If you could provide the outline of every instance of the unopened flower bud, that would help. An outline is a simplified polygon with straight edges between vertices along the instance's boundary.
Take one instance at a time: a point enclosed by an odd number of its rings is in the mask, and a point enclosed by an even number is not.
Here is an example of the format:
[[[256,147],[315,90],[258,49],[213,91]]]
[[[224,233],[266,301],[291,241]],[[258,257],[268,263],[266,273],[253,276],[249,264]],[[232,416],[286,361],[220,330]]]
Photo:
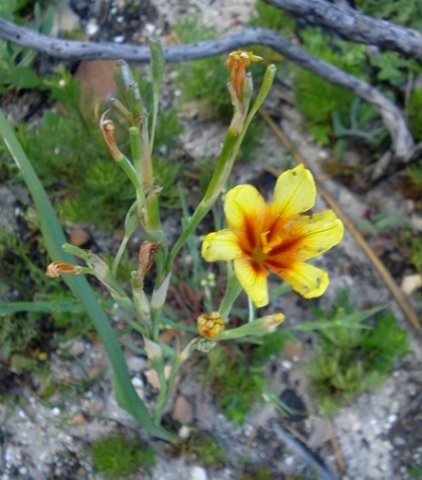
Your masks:
[[[198,317],[197,322],[197,328],[200,335],[210,339],[216,338],[223,332],[225,327],[219,312],[215,311],[210,314],[203,314]]]
[[[285,317],[286,316],[281,313],[277,313],[269,315],[268,315],[261,318],[260,320],[262,323],[262,330],[266,333],[272,333],[276,330],[280,323],[284,321]]]
[[[286,317],[281,313],[275,313],[277,314],[268,315],[247,323],[239,327],[233,329],[225,330],[220,336],[217,340],[229,340],[251,336],[261,336],[273,333],[280,324]]]
[[[46,276],[53,278],[59,277],[62,274],[78,275],[81,269],[79,266],[70,264],[66,262],[56,261],[49,264],[45,273]]]

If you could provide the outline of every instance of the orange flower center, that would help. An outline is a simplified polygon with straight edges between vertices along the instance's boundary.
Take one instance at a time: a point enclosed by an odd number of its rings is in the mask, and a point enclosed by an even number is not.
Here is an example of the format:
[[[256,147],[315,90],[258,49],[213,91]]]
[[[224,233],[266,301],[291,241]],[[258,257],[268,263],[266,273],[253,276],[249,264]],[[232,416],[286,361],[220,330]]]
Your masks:
[[[276,247],[281,245],[282,241],[282,238],[276,231],[275,234],[270,230],[260,233],[257,239],[257,243],[252,250],[251,258],[255,262],[261,264],[265,263],[266,259],[270,254],[271,250]],[[268,238],[273,238],[269,242]]]

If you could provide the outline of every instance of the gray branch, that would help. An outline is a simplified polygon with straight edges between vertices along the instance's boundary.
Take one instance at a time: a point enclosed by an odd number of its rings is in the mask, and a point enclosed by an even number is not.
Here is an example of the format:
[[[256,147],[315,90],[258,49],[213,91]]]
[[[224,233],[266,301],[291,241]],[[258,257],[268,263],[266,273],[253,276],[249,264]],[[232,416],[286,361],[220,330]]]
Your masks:
[[[398,107],[371,85],[316,57],[273,31],[262,28],[246,28],[239,33],[218,39],[204,41],[192,44],[172,46],[164,48],[164,54],[167,62],[180,62],[208,57],[226,53],[239,48],[255,44],[268,46],[299,65],[336,84],[348,89],[365,100],[379,113],[392,138],[392,151],[386,153],[377,165],[378,169],[370,174],[372,180],[376,180],[392,169],[392,163],[395,169],[414,158],[414,142],[402,113]],[[0,38],[47,54],[54,57],[80,60],[109,59],[121,59],[143,63],[150,61],[149,47],[130,44],[119,45],[111,43],[101,43],[74,41],[52,38],[34,31],[0,19]]]
[[[269,4],[285,10],[300,18],[335,31],[339,35],[355,42],[378,46],[384,50],[396,50],[408,57],[414,58],[422,63],[422,34],[415,30],[396,25],[386,21],[366,16],[345,5],[334,5],[323,0],[264,0]]]

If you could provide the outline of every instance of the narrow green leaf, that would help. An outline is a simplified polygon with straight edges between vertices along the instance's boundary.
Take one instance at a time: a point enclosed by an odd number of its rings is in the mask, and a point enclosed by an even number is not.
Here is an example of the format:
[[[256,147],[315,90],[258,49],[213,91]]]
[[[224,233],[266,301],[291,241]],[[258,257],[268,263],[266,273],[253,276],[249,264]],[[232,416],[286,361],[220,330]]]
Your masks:
[[[150,147],[151,153],[153,149],[157,120],[159,103],[160,89],[161,84],[164,73],[165,62],[164,55],[160,42],[152,42],[150,45],[151,61],[152,83],[152,92],[153,96],[152,109],[152,121],[150,133]]]
[[[83,311],[83,309],[81,305],[70,299],[68,300],[49,301],[27,302],[20,302],[4,303],[0,304],[0,315],[6,315],[21,312],[35,312],[58,313],[68,312],[75,313],[79,313]]]
[[[365,329],[370,328],[366,325],[362,324],[362,322],[384,309],[386,306],[380,306],[370,309],[358,311],[352,313],[335,319],[324,321],[314,321],[304,322],[298,325],[291,327],[295,330],[306,331],[322,330],[342,327],[346,327],[352,329]]]

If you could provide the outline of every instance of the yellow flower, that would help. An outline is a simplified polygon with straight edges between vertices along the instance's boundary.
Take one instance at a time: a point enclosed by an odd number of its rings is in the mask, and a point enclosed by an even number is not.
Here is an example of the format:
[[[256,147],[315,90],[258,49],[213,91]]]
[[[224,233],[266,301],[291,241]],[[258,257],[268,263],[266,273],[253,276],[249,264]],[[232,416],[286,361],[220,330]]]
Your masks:
[[[202,255],[208,262],[233,260],[235,273],[241,285],[257,307],[263,307],[269,303],[267,280],[268,273],[272,272],[291,285],[294,290],[306,298],[318,297],[324,293],[329,284],[328,273],[305,262],[321,254],[340,242],[343,235],[343,225],[331,209],[310,215],[300,215],[315,206],[316,190],[313,175],[301,165],[285,172],[279,176],[276,183],[272,199],[268,205],[257,190],[252,185],[240,185],[232,189],[226,194],[224,208],[228,228],[207,235],[202,246]]]

